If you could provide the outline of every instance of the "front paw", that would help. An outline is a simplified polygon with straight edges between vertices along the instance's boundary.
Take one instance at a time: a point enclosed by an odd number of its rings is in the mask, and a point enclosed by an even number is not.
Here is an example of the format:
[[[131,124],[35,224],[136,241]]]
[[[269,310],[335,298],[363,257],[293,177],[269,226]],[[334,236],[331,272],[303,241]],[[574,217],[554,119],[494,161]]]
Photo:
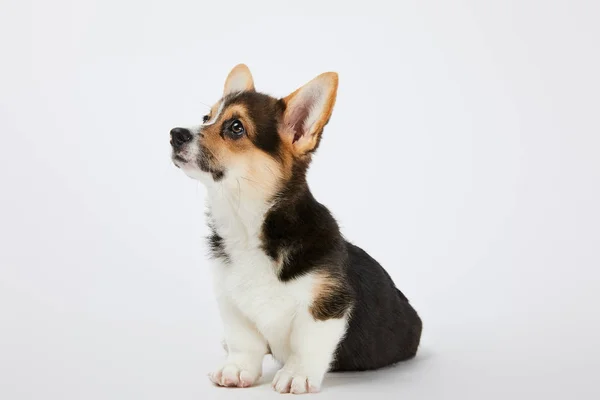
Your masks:
[[[209,374],[209,378],[214,384],[225,387],[237,387],[244,388],[252,386],[257,381],[260,376],[260,374],[256,372],[252,372],[237,365],[232,363],[224,365],[224,366]]]
[[[307,393],[316,393],[320,391],[321,379],[311,377],[297,373],[292,370],[288,370],[284,367],[277,372],[272,382],[272,386],[277,392],[282,393],[302,394]]]

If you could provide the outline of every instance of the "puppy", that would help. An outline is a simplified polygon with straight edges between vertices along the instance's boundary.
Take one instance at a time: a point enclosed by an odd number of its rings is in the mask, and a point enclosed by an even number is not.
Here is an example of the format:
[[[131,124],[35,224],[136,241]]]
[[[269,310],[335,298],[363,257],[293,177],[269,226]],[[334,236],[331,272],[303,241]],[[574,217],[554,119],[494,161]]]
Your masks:
[[[208,221],[211,231],[208,241],[213,263],[214,286],[224,327],[227,360],[209,375],[212,382],[221,386],[250,387],[261,377],[263,357],[270,352],[283,366],[274,377],[272,386],[279,393],[303,393],[319,391],[326,371],[367,370],[379,368],[416,356],[423,325],[418,315],[384,269],[362,249],[346,241],[329,211],[313,197],[306,180],[306,172],[333,109],[337,93],[338,75],[332,72],[322,74],[284,98],[279,99],[256,91],[250,70],[242,64],[235,67],[226,78],[223,96],[204,117],[201,126],[171,129],[172,160],[185,174],[204,183],[207,187]]]

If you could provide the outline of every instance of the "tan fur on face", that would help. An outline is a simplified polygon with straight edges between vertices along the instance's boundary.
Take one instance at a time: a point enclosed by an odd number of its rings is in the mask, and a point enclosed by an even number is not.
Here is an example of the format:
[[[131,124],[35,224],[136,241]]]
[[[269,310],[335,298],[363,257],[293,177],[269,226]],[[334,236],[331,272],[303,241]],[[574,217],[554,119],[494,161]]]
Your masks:
[[[251,139],[255,137],[258,133],[254,124],[244,104],[232,104],[222,110],[217,120],[201,128],[202,138],[201,143],[214,157],[216,163],[215,168],[228,170],[233,173],[240,174],[239,178],[243,179],[251,186],[264,192],[264,197],[272,197],[276,192],[283,177],[290,174],[286,170],[290,169],[278,162],[255,146]],[[223,122],[234,118],[238,119],[245,128],[246,134],[237,140],[222,135],[221,131]],[[216,114],[221,104],[217,103],[211,109],[211,117],[217,118]]]

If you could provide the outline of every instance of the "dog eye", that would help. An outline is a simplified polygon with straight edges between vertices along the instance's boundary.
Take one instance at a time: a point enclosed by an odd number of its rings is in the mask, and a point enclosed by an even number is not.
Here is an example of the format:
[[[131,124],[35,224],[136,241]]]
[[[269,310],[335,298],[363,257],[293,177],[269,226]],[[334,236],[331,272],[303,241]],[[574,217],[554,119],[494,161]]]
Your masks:
[[[203,118],[203,123],[205,123],[209,121],[210,117],[208,115],[204,115]]]
[[[242,124],[239,120],[234,120],[230,127],[231,132],[234,134],[234,135],[239,137],[240,136],[244,133],[244,128]]]

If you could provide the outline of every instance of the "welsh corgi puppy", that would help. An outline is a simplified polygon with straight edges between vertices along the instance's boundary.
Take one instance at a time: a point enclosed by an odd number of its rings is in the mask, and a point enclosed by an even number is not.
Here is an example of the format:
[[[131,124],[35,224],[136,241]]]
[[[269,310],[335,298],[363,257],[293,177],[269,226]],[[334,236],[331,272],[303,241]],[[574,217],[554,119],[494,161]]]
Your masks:
[[[208,376],[214,384],[226,387],[250,387],[261,377],[263,357],[269,353],[283,365],[272,381],[273,388],[280,393],[310,393],[319,391],[327,371],[351,371],[375,369],[415,357],[420,340],[422,323],[418,315],[381,265],[360,248],[344,239],[335,220],[326,207],[314,199],[306,179],[307,170],[333,110],[338,86],[338,75],[333,72],[323,73],[282,99],[257,92],[248,66],[239,64],[226,77],[223,96],[196,127],[171,129],[172,162],[187,175],[202,182],[207,188],[207,218],[211,233],[208,240],[211,255],[214,286],[225,335],[226,361]]]

